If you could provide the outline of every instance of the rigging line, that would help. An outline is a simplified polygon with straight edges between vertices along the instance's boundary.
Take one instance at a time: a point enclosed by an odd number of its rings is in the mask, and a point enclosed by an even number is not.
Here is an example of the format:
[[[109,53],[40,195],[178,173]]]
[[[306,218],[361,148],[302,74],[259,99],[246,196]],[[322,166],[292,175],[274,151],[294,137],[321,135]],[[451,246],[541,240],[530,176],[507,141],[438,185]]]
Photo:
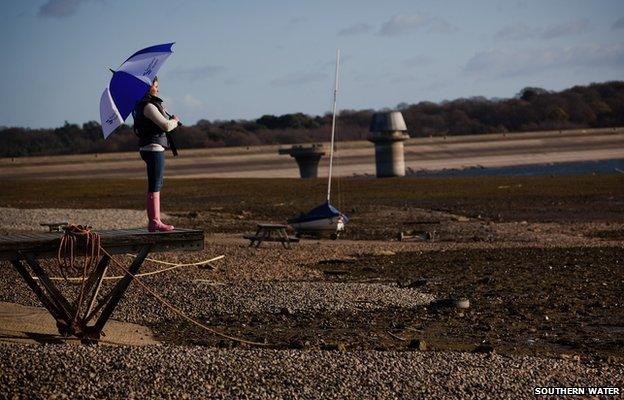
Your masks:
[[[342,191],[341,187],[342,179],[340,175],[340,174],[336,177],[336,181],[338,200],[338,209],[341,210],[342,208]],[[341,166],[341,161],[340,153],[337,151],[336,161],[336,165],[337,167]],[[337,120],[337,124],[339,123]],[[344,151],[344,147],[343,145],[343,149]]]
[[[342,180],[340,174],[338,174],[335,179],[336,183],[337,195],[338,196],[337,201],[338,209],[341,210],[342,206],[342,193],[341,186]],[[340,169],[342,159],[341,159],[338,147],[334,136],[334,146],[331,146],[335,149],[334,162],[336,167],[335,169],[339,171]],[[338,73],[339,53],[339,49],[337,52],[337,58],[336,83],[336,90],[338,90],[338,80],[339,78]],[[338,126],[342,121],[335,115],[335,131],[340,133],[340,127]],[[334,114],[338,113],[337,105]],[[344,151],[344,145],[343,148]]]
[[[226,334],[215,330],[199,322],[185,314],[184,312],[170,303],[151,289],[133,274],[120,264],[103,248],[100,250],[109,257],[113,263],[115,265],[119,268],[126,274],[130,275],[141,287],[173,312],[189,322],[209,332],[221,337],[234,341],[260,347],[267,347],[272,345],[267,343],[263,343],[247,340]]]
[[[335,79],[334,86],[332,112],[332,127],[331,132],[330,153],[329,172],[327,194],[327,202],[330,202],[331,191],[332,169],[333,164],[334,142],[335,129],[336,113],[336,107],[338,87],[338,78],[339,66],[340,50],[337,48],[336,57]]]
[[[171,265],[171,267],[165,268],[158,270],[137,274],[134,276],[141,277],[153,275],[162,273],[176,269],[181,267],[194,266],[198,266],[205,265],[218,260],[225,258],[225,255],[221,255],[205,261],[196,263],[182,264],[178,264],[146,258],[146,260],[162,264]],[[83,277],[51,277],[48,279],[55,280],[66,280],[72,282],[78,282],[82,281]],[[123,278],[125,276],[121,275],[119,276],[110,276],[101,278],[104,280],[118,280]],[[32,276],[33,279],[37,280],[39,278]],[[125,254],[129,256],[134,256],[129,254]]]

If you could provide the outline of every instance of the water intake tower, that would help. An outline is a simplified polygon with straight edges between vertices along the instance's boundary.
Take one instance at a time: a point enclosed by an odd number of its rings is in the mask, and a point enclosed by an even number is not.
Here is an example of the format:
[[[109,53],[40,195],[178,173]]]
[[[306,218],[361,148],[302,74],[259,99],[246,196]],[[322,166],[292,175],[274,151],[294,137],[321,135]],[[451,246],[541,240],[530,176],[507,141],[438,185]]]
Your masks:
[[[320,159],[325,154],[322,144],[307,145],[309,146],[299,145],[294,145],[290,148],[279,149],[277,154],[286,154],[296,159],[300,172],[300,178],[316,178],[318,174],[318,166]]]
[[[372,118],[368,140],[375,144],[376,173],[377,177],[392,177],[405,175],[404,148],[403,142],[409,138],[406,125],[401,112],[397,111],[375,113]]]

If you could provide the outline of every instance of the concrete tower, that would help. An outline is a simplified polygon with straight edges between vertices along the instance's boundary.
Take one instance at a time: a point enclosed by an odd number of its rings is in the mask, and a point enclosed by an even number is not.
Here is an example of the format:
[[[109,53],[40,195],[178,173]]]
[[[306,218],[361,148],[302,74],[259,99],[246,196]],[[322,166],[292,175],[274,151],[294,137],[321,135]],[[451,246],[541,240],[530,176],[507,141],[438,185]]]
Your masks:
[[[295,159],[299,167],[301,178],[316,178],[318,174],[318,166],[320,158],[325,154],[322,144],[314,144],[308,146],[298,145],[294,145],[290,148],[282,149],[278,149],[278,154],[288,154]]]
[[[375,144],[376,171],[377,177],[384,177],[405,176],[404,147],[403,142],[409,138],[406,125],[401,112],[396,111],[390,112],[375,113],[372,118],[368,140]]]

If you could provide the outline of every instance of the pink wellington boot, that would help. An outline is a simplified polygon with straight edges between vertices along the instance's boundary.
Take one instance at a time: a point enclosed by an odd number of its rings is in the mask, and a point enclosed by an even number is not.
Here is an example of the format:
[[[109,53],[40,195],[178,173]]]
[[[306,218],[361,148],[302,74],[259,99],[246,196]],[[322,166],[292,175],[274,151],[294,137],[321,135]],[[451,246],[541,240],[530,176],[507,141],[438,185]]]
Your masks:
[[[147,196],[147,202],[148,226],[148,232],[165,231],[169,231],[174,230],[174,226],[163,223],[160,219],[160,192],[149,192]]]

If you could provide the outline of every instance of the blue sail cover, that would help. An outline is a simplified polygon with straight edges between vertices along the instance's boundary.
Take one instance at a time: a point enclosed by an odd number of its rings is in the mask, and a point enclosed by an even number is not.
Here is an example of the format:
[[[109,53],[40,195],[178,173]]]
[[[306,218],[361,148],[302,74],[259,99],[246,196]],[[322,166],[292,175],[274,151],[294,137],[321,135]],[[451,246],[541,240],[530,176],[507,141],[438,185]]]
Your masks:
[[[345,224],[348,222],[348,217],[344,214],[339,211],[332,205],[328,201],[323,204],[318,206],[306,213],[302,213],[297,217],[290,219],[286,222],[291,223],[298,223],[311,221],[323,219],[330,219],[335,217],[342,216]]]

